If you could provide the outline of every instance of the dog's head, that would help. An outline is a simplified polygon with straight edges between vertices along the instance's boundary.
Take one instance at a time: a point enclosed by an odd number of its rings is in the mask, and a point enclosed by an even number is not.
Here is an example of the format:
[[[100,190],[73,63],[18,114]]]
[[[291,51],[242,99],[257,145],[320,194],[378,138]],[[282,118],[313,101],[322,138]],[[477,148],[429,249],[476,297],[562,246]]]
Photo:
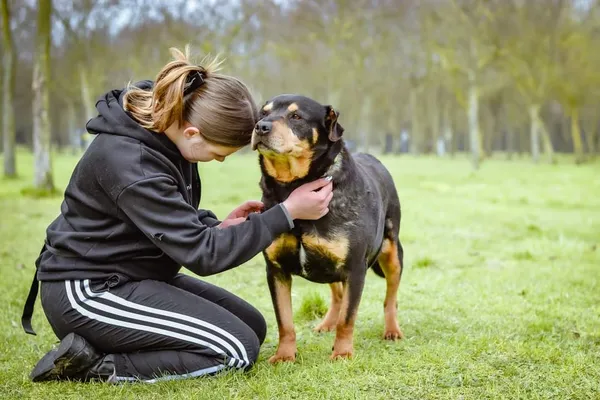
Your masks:
[[[278,181],[287,183],[304,177],[308,174],[314,160],[320,159],[334,144],[342,139],[344,129],[338,122],[339,113],[330,105],[323,105],[307,97],[296,95],[279,95],[268,101],[261,109],[259,118],[252,136],[251,147],[262,155],[262,161],[265,172]]]

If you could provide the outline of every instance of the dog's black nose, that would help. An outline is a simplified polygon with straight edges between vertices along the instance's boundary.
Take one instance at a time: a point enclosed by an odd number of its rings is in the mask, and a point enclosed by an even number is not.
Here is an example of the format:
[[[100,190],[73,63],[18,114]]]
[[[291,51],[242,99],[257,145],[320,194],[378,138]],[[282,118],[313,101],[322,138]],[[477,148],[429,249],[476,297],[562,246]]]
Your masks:
[[[272,122],[268,121],[259,121],[256,125],[255,130],[258,135],[266,135],[271,132],[272,124]]]

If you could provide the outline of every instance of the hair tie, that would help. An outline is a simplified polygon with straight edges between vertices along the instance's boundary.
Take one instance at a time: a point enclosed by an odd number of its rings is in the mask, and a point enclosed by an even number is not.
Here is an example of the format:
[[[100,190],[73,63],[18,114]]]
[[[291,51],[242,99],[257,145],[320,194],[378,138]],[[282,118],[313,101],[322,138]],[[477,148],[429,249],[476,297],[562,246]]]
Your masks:
[[[195,71],[195,72],[188,75],[185,86],[184,93],[183,92],[184,97],[193,92],[203,84],[204,84],[204,79],[201,72],[199,71]]]

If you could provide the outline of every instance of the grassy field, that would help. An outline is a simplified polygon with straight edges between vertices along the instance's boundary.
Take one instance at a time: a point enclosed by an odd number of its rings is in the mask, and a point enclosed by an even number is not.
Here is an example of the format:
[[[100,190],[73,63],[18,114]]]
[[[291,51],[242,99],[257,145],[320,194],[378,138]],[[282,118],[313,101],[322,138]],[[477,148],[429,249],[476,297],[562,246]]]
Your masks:
[[[20,327],[20,317],[45,229],[59,211],[61,197],[36,200],[20,196],[20,191],[32,182],[32,156],[22,153],[19,159],[20,180],[0,180],[0,309],[0,398],[61,399],[264,399],[400,399],[600,399],[600,192],[600,165],[532,165],[528,159],[511,162],[487,160],[478,173],[471,173],[467,158],[447,159],[401,157],[382,157],[396,179],[403,210],[401,237],[405,251],[405,268],[399,294],[399,322],[406,336],[403,342],[390,343],[382,341],[384,280],[369,272],[358,316],[353,360],[331,362],[329,358],[334,333],[319,335],[312,332],[323,302],[328,303],[329,287],[295,279],[293,298],[300,356],[295,364],[272,366],[267,362],[278,341],[261,255],[241,267],[208,279],[249,300],[265,314],[270,329],[257,365],[249,374],[223,373],[217,377],[145,385],[61,384],[31,384],[27,376],[34,364],[56,341],[38,303],[33,322],[39,336],[26,335]],[[259,198],[257,162],[252,155],[236,155],[223,164],[213,163],[200,167],[204,191],[201,205],[222,216],[246,199]],[[78,157],[62,155],[54,158],[56,181],[62,192]]]

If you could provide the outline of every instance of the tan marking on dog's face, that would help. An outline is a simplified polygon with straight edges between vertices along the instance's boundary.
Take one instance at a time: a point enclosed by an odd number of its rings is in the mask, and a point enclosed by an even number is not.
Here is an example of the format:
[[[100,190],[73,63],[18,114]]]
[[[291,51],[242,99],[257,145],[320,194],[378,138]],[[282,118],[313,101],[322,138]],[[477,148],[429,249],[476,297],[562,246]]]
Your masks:
[[[273,102],[271,102],[267,104],[263,107],[263,111],[271,111],[273,107]]]
[[[316,144],[318,140],[319,134],[319,133],[317,128],[313,128],[312,131],[312,140],[313,144]]]
[[[282,154],[288,153],[293,156],[302,156],[307,149],[307,144],[295,135],[290,127],[283,120],[279,119],[280,120],[273,121],[271,131],[266,139],[266,145],[276,152]]]
[[[312,234],[303,234],[301,240],[303,245],[307,250],[318,253],[336,263],[338,268],[342,266],[345,262],[349,251],[349,241],[347,237],[341,234],[334,235],[333,238],[329,239]]]
[[[263,161],[265,169],[268,175],[281,182],[288,183],[307,176],[312,162],[313,153],[310,143],[297,137],[286,123],[281,120],[273,121],[272,129],[266,140],[266,147],[262,147],[258,144],[258,150],[263,156]]]
[[[278,267],[281,267],[277,260],[284,254],[297,252],[297,244],[298,242],[295,236],[289,233],[286,233],[281,235],[272,242],[266,249],[266,253],[267,257],[272,263]]]
[[[287,109],[289,112],[293,112],[298,110],[298,105],[295,103],[291,103],[287,108]]]

